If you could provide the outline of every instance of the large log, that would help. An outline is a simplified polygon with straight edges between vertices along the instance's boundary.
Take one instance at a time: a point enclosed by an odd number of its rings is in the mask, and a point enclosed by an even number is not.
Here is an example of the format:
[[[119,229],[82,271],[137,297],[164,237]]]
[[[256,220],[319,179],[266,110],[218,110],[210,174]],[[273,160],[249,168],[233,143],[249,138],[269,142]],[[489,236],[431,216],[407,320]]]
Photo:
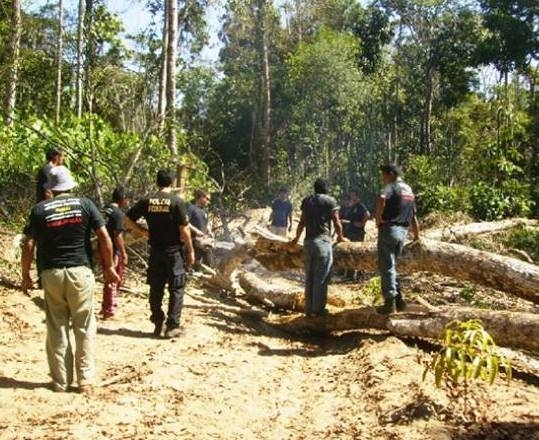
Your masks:
[[[399,313],[386,316],[378,314],[374,308],[370,307],[350,310],[315,318],[297,317],[280,323],[281,327],[288,331],[297,332],[309,331],[330,333],[332,332],[366,328],[386,330],[397,336],[404,337],[418,337],[430,339],[439,339],[443,332],[444,328],[451,320],[458,319],[462,321],[472,319],[479,319],[498,345],[518,349],[539,353],[539,314],[483,310],[459,307],[451,307],[434,311],[425,309],[424,311],[411,313]]]
[[[463,225],[453,225],[438,229],[432,229],[424,231],[423,236],[430,239],[454,242],[460,242],[465,239],[478,235],[496,233],[502,232],[519,226],[534,227],[539,226],[539,222],[537,220],[521,218],[514,218],[491,222],[483,222],[471,223]]]
[[[475,249],[461,245],[426,239],[415,242],[408,243],[398,264],[398,271],[405,272],[427,271],[465,280],[506,292],[535,303],[539,305],[539,266],[508,257]],[[252,251],[252,255],[267,268],[281,270],[304,267],[301,246],[292,247],[285,242],[260,235]],[[336,268],[372,271],[377,271],[377,258],[376,243],[356,243],[348,242],[336,245],[334,252],[335,264]]]

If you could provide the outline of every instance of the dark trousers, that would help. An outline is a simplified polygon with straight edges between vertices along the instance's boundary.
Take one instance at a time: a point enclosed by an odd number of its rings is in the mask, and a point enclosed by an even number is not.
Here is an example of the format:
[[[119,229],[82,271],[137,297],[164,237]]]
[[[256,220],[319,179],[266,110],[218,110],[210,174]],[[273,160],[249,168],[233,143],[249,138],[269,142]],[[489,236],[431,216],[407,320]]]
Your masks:
[[[149,304],[150,302],[151,315],[150,320],[155,323],[162,323],[165,319],[165,315],[162,309],[162,303],[164,295],[165,284],[168,284],[169,297],[168,310],[166,318],[166,326],[170,329],[179,327],[180,320],[183,304],[184,289],[186,282],[186,277],[183,258],[180,250],[166,250],[151,248],[150,253],[149,264],[147,276],[147,281],[150,287]]]

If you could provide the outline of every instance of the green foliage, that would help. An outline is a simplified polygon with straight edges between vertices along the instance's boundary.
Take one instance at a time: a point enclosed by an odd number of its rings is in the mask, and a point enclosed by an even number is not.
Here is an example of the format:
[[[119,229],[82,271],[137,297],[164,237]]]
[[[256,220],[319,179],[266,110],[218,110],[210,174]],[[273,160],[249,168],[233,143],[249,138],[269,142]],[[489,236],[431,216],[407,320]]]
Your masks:
[[[362,287],[360,293],[361,297],[365,299],[368,304],[375,305],[379,303],[383,300],[382,293],[381,284],[381,280],[380,276],[376,276],[369,279]]]
[[[425,369],[423,375],[423,381],[429,372],[433,372],[436,386],[440,387],[444,379],[457,383],[462,379],[466,383],[471,380],[480,379],[492,385],[499,372],[499,368],[503,367],[508,381],[512,379],[512,372],[509,360],[501,355],[493,339],[483,327],[479,320],[471,320],[463,322],[455,320],[446,325],[442,338],[443,346],[431,362]]]
[[[509,236],[504,240],[504,244],[508,247],[525,251],[535,262],[539,262],[539,229],[535,228],[529,228],[521,226],[511,230]]]
[[[530,196],[529,185],[521,183],[515,180],[504,181],[501,189],[496,188],[482,182],[477,183],[469,189],[471,206],[471,213],[476,219],[487,220],[498,220],[506,217],[517,216],[526,216],[531,213],[532,203]]]

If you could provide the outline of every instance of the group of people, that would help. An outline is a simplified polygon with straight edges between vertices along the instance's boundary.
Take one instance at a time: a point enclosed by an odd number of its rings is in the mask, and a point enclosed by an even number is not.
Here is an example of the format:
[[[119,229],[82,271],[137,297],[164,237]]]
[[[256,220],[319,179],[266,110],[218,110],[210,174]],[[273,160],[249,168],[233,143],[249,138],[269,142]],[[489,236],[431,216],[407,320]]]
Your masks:
[[[63,164],[63,153],[56,149],[50,149],[46,155],[47,163],[40,169],[37,179],[36,204],[32,209],[24,229],[25,239],[22,251],[22,289],[25,293],[34,286],[30,272],[35,253],[39,281],[44,291],[47,332],[46,343],[47,358],[52,379],[51,389],[55,391],[67,391],[76,383],[81,393],[92,393],[95,380],[95,353],[96,319],[94,313],[95,278],[93,272],[91,233],[95,233],[98,243],[98,255],[103,271],[104,286],[101,313],[104,320],[114,316],[117,305],[116,297],[128,260],[123,233],[127,227],[147,237],[150,247],[147,278],[150,289],[149,302],[155,337],[173,338],[180,335],[180,322],[187,271],[201,261],[211,262],[211,253],[202,240],[212,236],[204,209],[210,200],[209,194],[203,190],[196,191],[194,203],[189,206],[171,191],[175,175],[167,170],[157,171],[157,192],[139,200],[123,214],[130,195],[121,186],[114,189],[111,201],[101,212],[90,199],[72,193],[77,184],[69,171]],[[169,298],[167,313],[162,308],[165,286],[168,286]],[[73,356],[69,326],[73,328],[75,347]],[[140,218],[145,218],[146,228],[138,223]]]
[[[338,204],[336,199],[329,195],[329,185],[324,179],[317,179],[314,184],[314,193],[301,201],[301,215],[295,235],[289,244],[296,245],[305,229],[305,238],[303,244],[305,279],[305,315],[310,316],[321,316],[327,314],[326,310],[328,287],[333,264],[333,256],[332,237],[334,232],[337,242],[348,241],[362,242],[365,238],[365,225],[372,215],[361,201],[357,190],[350,191],[342,208]],[[378,265],[384,304],[376,309],[379,313],[386,314],[402,311],[407,307],[400,288],[396,270],[397,259],[401,255],[410,227],[414,240],[419,240],[419,225],[416,213],[415,196],[409,185],[404,182],[400,168],[395,164],[390,163],[380,166],[384,186],[377,199],[374,219],[378,230],[377,250],[378,254]],[[288,192],[286,188],[281,188],[278,197],[272,204],[271,229],[274,233],[286,237],[292,226],[292,206],[288,199]]]
[[[122,185],[114,189],[110,203],[100,211],[90,199],[72,193],[77,184],[63,162],[63,153],[53,148],[46,153],[47,162],[38,173],[36,193],[37,203],[32,209],[24,230],[25,236],[21,260],[22,274],[22,289],[25,293],[34,286],[30,272],[35,253],[39,281],[44,291],[47,332],[46,351],[54,391],[68,391],[76,382],[81,393],[91,393],[95,382],[95,345],[96,327],[91,232],[95,232],[104,282],[101,315],[103,319],[111,319],[117,311],[117,296],[128,260],[124,236],[126,228],[147,237],[150,248],[147,275],[149,288],[150,319],[154,326],[153,335],[157,337],[175,338],[181,334],[180,325],[187,271],[196,266],[213,264],[212,247],[208,242],[213,236],[205,209],[210,202],[210,193],[197,189],[193,203],[189,205],[173,192],[174,174],[168,170],[158,170],[156,181],[157,192],[139,200],[125,212],[130,196]],[[340,209],[325,180],[317,179],[314,185],[314,193],[302,200],[301,215],[295,236],[289,243],[296,244],[304,231],[305,289],[305,313],[309,316],[326,315],[327,291],[333,262],[332,225],[338,241],[363,241],[370,213],[360,201],[357,191],[351,191],[344,207],[344,219],[339,218]],[[404,309],[406,305],[399,287],[395,266],[410,227],[416,240],[420,234],[415,209],[415,199],[411,188],[402,180],[399,168],[394,164],[380,167],[385,185],[377,201],[375,218],[378,229],[378,256],[385,302],[378,312],[387,314]],[[272,205],[271,228],[275,233],[285,236],[292,230],[292,208],[286,188],[282,188]],[[164,286],[168,286],[169,298],[167,312],[163,311]],[[75,344],[74,356],[69,333],[70,325],[73,329]],[[146,225],[138,223],[143,217]]]

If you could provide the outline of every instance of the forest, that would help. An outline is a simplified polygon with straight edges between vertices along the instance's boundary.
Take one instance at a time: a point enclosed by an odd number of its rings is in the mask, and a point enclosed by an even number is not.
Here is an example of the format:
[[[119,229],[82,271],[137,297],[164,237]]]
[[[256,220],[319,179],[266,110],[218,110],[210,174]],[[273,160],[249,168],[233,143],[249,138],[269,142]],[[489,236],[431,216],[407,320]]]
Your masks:
[[[18,212],[13,200],[22,201],[48,146],[58,146],[66,151],[68,163],[88,194],[100,203],[114,185],[121,182],[137,193],[148,192],[151,172],[166,163],[186,170],[189,188],[206,185],[228,209],[267,204],[280,186],[287,185],[296,199],[304,196],[317,176],[328,178],[337,197],[354,186],[370,204],[379,188],[378,166],[381,161],[391,160],[401,163],[412,186],[418,194],[421,215],[435,211],[464,212],[476,219],[488,220],[536,214],[538,207],[539,114],[538,107],[538,7],[535,2],[498,0],[466,1],[421,0],[360,2],[354,0],[230,1],[215,5],[207,1],[145,2],[150,23],[134,35],[125,34],[123,21],[102,0],[87,0],[74,4],[63,2],[33,2],[3,1],[0,13],[2,112],[0,181],[4,211],[11,214]],[[217,59],[202,60],[200,54],[209,41],[209,17],[219,17]]]
[[[531,0],[0,0],[0,359],[0,439],[151,439],[155,438],[412,440],[539,439],[539,2]],[[145,277],[151,248],[135,231],[126,231],[127,269],[118,297],[118,312],[113,319],[97,318],[97,381],[93,395],[48,390],[44,321],[47,305],[41,288],[21,292],[21,230],[35,201],[35,176],[51,146],[61,150],[81,193],[103,208],[117,185],[124,186],[135,201],[154,191],[156,171],[165,167],[176,172],[175,190],[189,202],[201,187],[212,197],[208,211],[214,232],[215,265],[187,275],[180,338],[155,338],[148,317],[148,288]],[[294,207],[292,225],[298,225],[300,203],[320,176],[330,183],[330,193],[340,202],[353,189],[373,214],[381,186],[380,164],[398,163],[415,194],[422,236],[408,243],[398,264],[399,282],[409,303],[406,309],[387,315],[376,312],[383,299],[377,261],[379,231],[373,221],[367,221],[365,242],[334,244],[334,267],[325,314],[305,317],[303,246],[273,234],[267,229],[271,202],[284,186]],[[129,8],[140,10],[140,23],[127,23]],[[97,290],[107,283],[97,267]]]

